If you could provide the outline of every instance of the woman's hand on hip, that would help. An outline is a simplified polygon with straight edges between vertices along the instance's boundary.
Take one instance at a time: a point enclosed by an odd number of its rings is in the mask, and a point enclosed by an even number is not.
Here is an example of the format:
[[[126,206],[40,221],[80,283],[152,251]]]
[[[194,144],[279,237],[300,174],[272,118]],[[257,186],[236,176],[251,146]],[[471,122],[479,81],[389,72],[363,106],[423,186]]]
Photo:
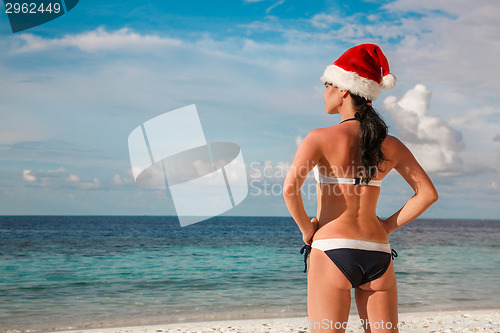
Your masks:
[[[378,219],[381,224],[385,230],[388,236],[391,232],[388,228],[388,223],[384,220],[377,216]]]
[[[311,221],[311,229],[303,233],[303,240],[305,244],[310,245],[312,244],[312,239],[314,235],[318,228],[319,224],[317,218],[312,218]]]

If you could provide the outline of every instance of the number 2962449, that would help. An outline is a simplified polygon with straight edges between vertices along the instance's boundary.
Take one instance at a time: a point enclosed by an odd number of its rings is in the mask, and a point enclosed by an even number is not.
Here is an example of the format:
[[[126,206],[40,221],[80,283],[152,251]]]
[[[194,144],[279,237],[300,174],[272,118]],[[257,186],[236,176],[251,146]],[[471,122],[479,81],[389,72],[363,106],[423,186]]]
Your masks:
[[[15,3],[6,2],[5,5],[7,14],[32,14],[51,13],[58,14],[62,9],[60,3],[43,3],[39,4],[26,2],[24,3],[15,2]]]

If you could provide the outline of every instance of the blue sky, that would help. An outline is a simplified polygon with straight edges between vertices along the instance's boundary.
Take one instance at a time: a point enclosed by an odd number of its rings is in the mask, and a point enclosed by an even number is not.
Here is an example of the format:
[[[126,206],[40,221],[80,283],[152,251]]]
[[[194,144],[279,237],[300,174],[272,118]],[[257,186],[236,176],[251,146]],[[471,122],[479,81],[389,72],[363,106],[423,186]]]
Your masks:
[[[396,88],[383,92],[374,104],[390,126],[390,132],[406,143],[429,173],[440,193],[440,200],[423,216],[441,218],[498,218],[500,195],[500,66],[496,63],[500,43],[499,3],[483,0],[471,1],[313,1],[151,1],[139,4],[135,1],[98,1],[82,0],[72,11],[57,19],[26,31],[12,34],[5,11],[0,14],[0,197],[0,214],[42,214],[167,215],[176,214],[168,192],[139,189],[131,177],[127,143],[128,134],[143,122],[165,112],[195,103],[208,141],[232,141],[240,146],[247,166],[250,188],[248,198],[225,215],[288,215],[279,190],[286,168],[292,159],[298,143],[311,129],[337,124],[338,116],[325,115],[320,77],[324,69],[349,47],[366,42],[379,44],[387,55],[392,71],[399,79]],[[396,173],[384,179],[378,214],[386,217],[399,209],[413,192]],[[307,202],[308,215],[315,215],[313,199]]]

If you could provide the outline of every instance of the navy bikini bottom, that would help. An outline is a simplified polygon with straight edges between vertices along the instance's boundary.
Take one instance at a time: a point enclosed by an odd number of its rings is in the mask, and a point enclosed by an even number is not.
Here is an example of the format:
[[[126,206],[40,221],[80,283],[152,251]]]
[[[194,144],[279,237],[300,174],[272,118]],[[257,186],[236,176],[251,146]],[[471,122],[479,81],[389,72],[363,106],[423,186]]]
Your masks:
[[[349,239],[322,239],[313,241],[311,246],[305,245],[299,253],[304,254],[305,272],[307,271],[307,258],[312,248],[323,250],[350,282],[353,288],[374,280],[382,276],[388,268],[391,262],[391,258],[397,257],[396,251],[391,249],[390,244],[372,242]]]

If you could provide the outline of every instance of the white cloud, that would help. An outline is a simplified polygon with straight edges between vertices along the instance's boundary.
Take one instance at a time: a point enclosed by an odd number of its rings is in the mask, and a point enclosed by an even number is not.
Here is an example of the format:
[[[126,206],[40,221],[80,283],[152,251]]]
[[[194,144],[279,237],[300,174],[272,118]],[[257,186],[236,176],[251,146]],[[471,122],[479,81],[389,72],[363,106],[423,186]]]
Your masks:
[[[326,28],[330,27],[333,23],[337,22],[341,22],[338,17],[329,14],[321,13],[313,16],[310,21],[313,26],[319,28]]]
[[[266,9],[266,14],[269,15],[272,10],[277,7],[285,3],[285,0],[279,0],[272,5]]]
[[[426,14],[419,17],[411,15],[400,22],[404,37],[393,54],[394,63],[406,75],[419,81],[451,84],[468,88],[482,89],[498,92],[500,85],[500,66],[496,66],[500,44],[500,22],[497,15],[500,11],[500,1],[453,1],[449,0],[439,1],[421,1],[399,0],[386,5],[387,9],[397,11],[398,15],[415,12]]]
[[[51,170],[35,170],[23,169],[22,174],[22,180],[27,183],[31,183],[31,186],[56,189],[66,188],[80,190],[84,191],[89,190],[106,189],[110,186],[104,187],[101,181],[95,177],[89,180],[82,180],[81,177],[74,173],[68,174],[67,170],[63,167]],[[118,186],[117,182],[121,181],[122,184],[129,184],[131,180],[126,177],[122,179],[118,174],[110,181],[106,184]],[[119,179],[115,177],[118,175]]]
[[[78,175],[74,174],[70,174],[65,180],[66,183],[71,184],[72,187],[77,189],[80,190],[93,190],[101,188],[101,183],[98,178],[93,178],[92,180],[88,181],[82,181],[82,180]]]
[[[81,181],[80,177],[78,175],[74,174],[70,174],[65,180],[66,182],[71,183],[77,183]]]
[[[500,122],[490,120],[495,118],[500,119],[500,109],[486,105],[481,107],[473,109],[469,109],[462,113],[450,119],[450,124],[459,127],[468,129],[478,133],[487,134],[495,133],[500,126]]]
[[[22,178],[24,182],[33,183],[38,183],[39,186],[45,187],[50,186],[54,184],[59,182],[64,175],[62,174],[66,173],[66,169],[63,167],[58,167],[60,168],[44,171],[23,169],[22,174]],[[76,175],[70,175],[71,177]]]
[[[73,47],[86,52],[95,52],[105,50],[128,49],[129,51],[134,50],[146,50],[160,46],[178,46],[182,44],[181,40],[155,35],[143,35],[133,32],[128,28],[124,28],[111,32],[106,31],[102,26],[95,30],[80,34],[72,35],[66,35],[61,38],[48,38],[40,37],[30,33],[24,33],[17,35],[18,46],[14,48],[13,53],[23,53],[43,51],[60,48]]]
[[[60,167],[57,169],[53,170],[49,170],[48,173],[52,173],[57,174],[66,172],[66,169],[64,167]]]
[[[383,103],[384,107],[390,114],[395,123],[397,129],[402,140],[414,154],[417,159],[428,172],[434,172],[444,176],[456,174],[460,172],[463,165],[458,153],[465,147],[461,133],[454,129],[440,117],[434,116],[428,114],[431,92],[425,85],[418,84],[414,88],[407,91],[403,97],[399,100],[394,96],[390,96],[385,99]]]
[[[98,178],[94,178],[90,181],[82,182],[78,183],[77,188],[81,190],[93,190],[101,188],[101,183]]]
[[[38,179],[34,174],[32,170],[28,170],[24,169],[22,172],[22,177],[23,181],[30,183],[38,181]]]
[[[488,2],[486,1],[478,0],[474,3],[466,0],[442,0],[438,1],[430,0],[396,0],[388,3],[383,6],[386,9],[393,12],[410,12],[424,14],[428,14],[434,11],[439,10],[456,14],[459,14],[478,6],[479,3],[483,4]]]
[[[119,174],[115,174],[113,177],[113,184],[117,186],[119,186],[123,185],[123,181],[121,176]]]
[[[131,185],[133,184],[135,188],[135,183],[134,178],[132,173],[132,169],[128,169],[125,173],[125,175],[115,174],[112,179],[111,184],[112,185],[118,187],[124,186],[127,185]]]
[[[295,143],[297,148],[299,147],[303,139],[300,135],[297,135],[295,139]]]
[[[276,32],[280,32],[284,33],[286,29],[282,26],[280,22],[273,17],[269,17],[267,21],[256,21],[246,24],[240,24],[239,27],[247,29],[248,32],[270,32],[268,31]],[[248,40],[244,42],[250,42],[254,44],[252,45],[262,46],[262,44],[258,43],[253,40]]]

